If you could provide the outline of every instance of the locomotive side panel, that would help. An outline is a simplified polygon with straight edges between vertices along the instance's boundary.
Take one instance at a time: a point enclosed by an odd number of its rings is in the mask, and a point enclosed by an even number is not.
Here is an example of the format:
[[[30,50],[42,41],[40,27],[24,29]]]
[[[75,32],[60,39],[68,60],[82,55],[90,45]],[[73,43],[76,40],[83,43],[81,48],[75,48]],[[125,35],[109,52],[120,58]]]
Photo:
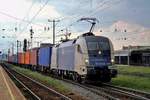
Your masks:
[[[57,58],[58,62],[58,68],[63,70],[74,71],[75,63],[74,64],[75,58],[75,46],[66,46],[68,47],[64,47],[58,48],[58,60]]]

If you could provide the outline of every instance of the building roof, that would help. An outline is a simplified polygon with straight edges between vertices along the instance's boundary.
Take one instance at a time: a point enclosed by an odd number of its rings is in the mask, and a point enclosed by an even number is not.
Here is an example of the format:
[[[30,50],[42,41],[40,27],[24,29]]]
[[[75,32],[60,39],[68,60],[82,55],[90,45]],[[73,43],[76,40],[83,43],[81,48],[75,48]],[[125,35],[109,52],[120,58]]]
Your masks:
[[[126,56],[130,55],[132,51],[142,51],[140,52],[146,51],[150,51],[150,46],[130,46],[126,47],[123,47],[122,50],[117,50],[114,52],[114,56]]]
[[[128,50],[118,50],[114,52],[114,56],[128,56],[130,53],[130,51]]]

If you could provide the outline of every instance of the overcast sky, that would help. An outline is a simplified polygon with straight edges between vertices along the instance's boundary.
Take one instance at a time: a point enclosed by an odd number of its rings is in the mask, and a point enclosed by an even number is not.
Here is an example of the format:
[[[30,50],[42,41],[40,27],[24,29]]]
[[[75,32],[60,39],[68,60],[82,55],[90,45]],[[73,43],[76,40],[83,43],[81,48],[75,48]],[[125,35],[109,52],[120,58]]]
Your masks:
[[[99,21],[95,30],[98,31],[101,29],[104,29],[109,30],[111,26],[118,22],[122,22],[121,24],[125,24],[127,23],[132,24],[128,27],[131,31],[137,25],[140,32],[142,28],[146,29],[146,30],[150,28],[150,19],[149,21],[150,15],[150,0],[0,0],[0,42],[0,50],[4,49],[6,50],[11,47],[12,42],[15,43],[16,39],[21,40],[21,41],[25,38],[30,39],[30,35],[29,30],[32,25],[34,32],[34,37],[44,37],[41,39],[34,38],[34,42],[39,41],[52,42],[52,40],[44,41],[48,38],[43,38],[46,37],[52,37],[52,23],[48,23],[48,19],[52,20],[54,19],[59,20],[61,21],[57,23],[56,28],[56,33],[61,35],[60,30],[61,30],[67,27],[71,33],[75,34],[81,32],[85,32],[89,30],[89,24],[85,22],[75,22],[82,17],[96,17]],[[50,27],[50,31],[44,31],[44,27]],[[15,28],[17,29],[15,32]],[[121,26],[120,24],[118,25]]]

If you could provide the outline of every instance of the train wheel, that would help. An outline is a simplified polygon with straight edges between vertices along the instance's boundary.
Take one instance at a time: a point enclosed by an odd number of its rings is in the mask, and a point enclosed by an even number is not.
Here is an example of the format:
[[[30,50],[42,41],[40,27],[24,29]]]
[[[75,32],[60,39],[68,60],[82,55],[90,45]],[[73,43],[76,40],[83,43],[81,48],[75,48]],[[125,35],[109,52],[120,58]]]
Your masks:
[[[83,81],[80,75],[77,75],[77,82],[82,83]]]
[[[76,73],[72,75],[72,79],[77,82],[77,77],[78,77]]]

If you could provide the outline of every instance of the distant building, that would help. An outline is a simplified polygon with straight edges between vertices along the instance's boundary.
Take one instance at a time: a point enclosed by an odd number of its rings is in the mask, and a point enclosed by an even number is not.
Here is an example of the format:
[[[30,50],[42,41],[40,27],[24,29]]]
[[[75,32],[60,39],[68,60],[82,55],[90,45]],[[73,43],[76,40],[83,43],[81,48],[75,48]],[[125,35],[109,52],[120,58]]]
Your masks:
[[[115,51],[115,63],[118,64],[122,64],[135,65],[150,66],[150,46],[125,46],[127,47],[123,47],[122,50],[119,50]]]
[[[130,50],[128,49],[133,50],[146,49],[150,49],[150,46],[134,46],[128,45],[130,46],[123,46],[122,49],[125,50]]]

